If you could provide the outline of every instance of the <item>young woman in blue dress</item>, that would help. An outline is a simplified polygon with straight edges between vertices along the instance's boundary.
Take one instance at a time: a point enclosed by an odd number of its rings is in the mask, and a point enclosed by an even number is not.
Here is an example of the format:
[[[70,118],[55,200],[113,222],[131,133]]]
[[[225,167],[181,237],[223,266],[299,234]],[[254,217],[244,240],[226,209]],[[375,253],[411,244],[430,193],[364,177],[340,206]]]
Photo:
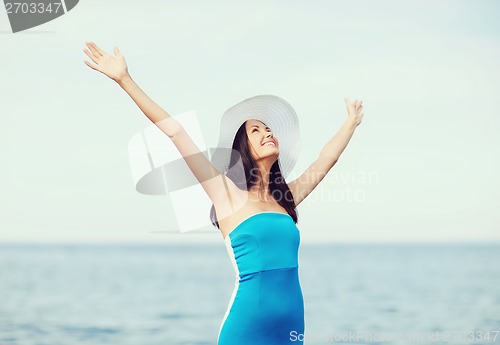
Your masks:
[[[260,95],[248,98],[229,108],[222,116],[219,142],[216,151],[210,160],[205,157],[179,122],[153,101],[142,91],[129,74],[125,59],[118,49],[114,48],[114,56],[108,54],[92,42],[86,42],[87,48],[83,52],[94,62],[83,61],[86,65],[115,81],[132,99],[146,116],[172,140],[213,204],[210,214],[211,221],[220,231],[236,274],[235,286],[219,330],[217,345],[238,344],[267,344],[271,345],[303,343],[305,330],[304,305],[298,274],[298,252],[300,240],[296,207],[308,196],[336,163],[363,117],[363,102],[359,100],[352,102],[345,97],[347,116],[341,128],[324,146],[316,159],[299,177],[286,183],[286,177],[294,167],[298,155],[299,141],[298,117],[290,104],[281,98],[273,95]]]

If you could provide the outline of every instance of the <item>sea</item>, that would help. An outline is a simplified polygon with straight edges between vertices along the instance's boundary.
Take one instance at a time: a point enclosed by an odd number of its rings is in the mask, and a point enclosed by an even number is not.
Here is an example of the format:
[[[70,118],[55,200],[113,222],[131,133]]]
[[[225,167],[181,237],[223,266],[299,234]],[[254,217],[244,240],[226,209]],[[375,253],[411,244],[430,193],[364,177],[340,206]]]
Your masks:
[[[185,344],[201,345],[216,344],[218,333],[234,288],[235,273],[222,240],[220,244],[66,244],[0,243],[0,345],[74,345],[81,344],[152,345]],[[290,334],[291,343],[316,344],[500,344],[500,243],[424,244],[301,244],[299,254],[299,276],[305,305],[305,332]]]

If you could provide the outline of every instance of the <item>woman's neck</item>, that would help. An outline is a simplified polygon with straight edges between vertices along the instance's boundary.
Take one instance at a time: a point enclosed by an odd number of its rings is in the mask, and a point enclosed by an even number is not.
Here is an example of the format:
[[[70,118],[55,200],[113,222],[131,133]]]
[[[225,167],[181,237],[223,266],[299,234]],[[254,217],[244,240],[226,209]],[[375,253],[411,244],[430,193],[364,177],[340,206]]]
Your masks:
[[[249,193],[253,194],[259,201],[271,202],[273,198],[272,197],[269,192],[269,189],[265,188],[267,189],[260,188],[256,186],[254,186],[249,189]]]

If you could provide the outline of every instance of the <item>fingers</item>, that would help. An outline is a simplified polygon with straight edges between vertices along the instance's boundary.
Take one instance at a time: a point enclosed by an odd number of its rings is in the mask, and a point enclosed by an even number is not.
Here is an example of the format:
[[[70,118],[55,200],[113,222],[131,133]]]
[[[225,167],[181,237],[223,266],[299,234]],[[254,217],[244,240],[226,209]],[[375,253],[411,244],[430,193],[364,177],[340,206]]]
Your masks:
[[[94,56],[97,57],[97,58],[102,56],[102,54],[97,50],[95,45],[91,42],[86,42],[87,47],[88,47]]]
[[[106,53],[96,45],[95,44],[94,42],[91,42],[92,45],[101,56],[105,55]]]
[[[349,114],[352,115],[356,116],[358,118],[359,122],[361,122],[364,115],[363,110],[363,101],[361,100],[355,100],[352,104],[347,96],[343,99],[345,100],[347,109]]]
[[[84,60],[84,63],[88,66],[95,70],[98,70],[95,66],[89,63],[88,61]]]
[[[116,56],[120,56],[121,54],[118,48],[116,47],[114,47],[114,52]]]
[[[345,97],[344,99],[346,103],[346,107],[348,112],[351,113],[349,112],[353,111],[353,106],[348,97]]]
[[[343,99],[347,102],[345,103],[357,105],[359,104],[359,105],[363,103],[363,101],[361,100],[355,100],[352,104],[348,97],[346,97]]]
[[[91,52],[86,49],[83,50],[86,55],[95,63],[98,63],[98,60]]]
[[[355,107],[357,109],[361,107],[362,107],[363,101],[361,100],[353,100],[355,101],[351,103],[348,97],[345,97],[344,99],[348,106],[350,105]]]
[[[97,63],[98,60],[101,56],[90,43],[91,42],[86,42],[86,45],[90,51],[84,49],[84,51],[92,60],[93,61]]]

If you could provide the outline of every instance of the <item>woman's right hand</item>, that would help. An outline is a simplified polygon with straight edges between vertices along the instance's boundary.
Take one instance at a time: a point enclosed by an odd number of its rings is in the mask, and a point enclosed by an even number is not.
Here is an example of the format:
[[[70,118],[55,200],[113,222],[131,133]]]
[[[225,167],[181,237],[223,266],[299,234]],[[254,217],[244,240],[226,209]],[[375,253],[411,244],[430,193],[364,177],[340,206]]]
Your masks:
[[[125,77],[129,75],[125,59],[121,54],[117,47],[114,48],[114,52],[116,57],[109,55],[97,46],[92,42],[85,42],[90,51],[86,49],[83,50],[85,53],[96,65],[94,65],[85,60],[84,59],[84,63],[91,68],[100,72],[117,82],[121,81]]]

